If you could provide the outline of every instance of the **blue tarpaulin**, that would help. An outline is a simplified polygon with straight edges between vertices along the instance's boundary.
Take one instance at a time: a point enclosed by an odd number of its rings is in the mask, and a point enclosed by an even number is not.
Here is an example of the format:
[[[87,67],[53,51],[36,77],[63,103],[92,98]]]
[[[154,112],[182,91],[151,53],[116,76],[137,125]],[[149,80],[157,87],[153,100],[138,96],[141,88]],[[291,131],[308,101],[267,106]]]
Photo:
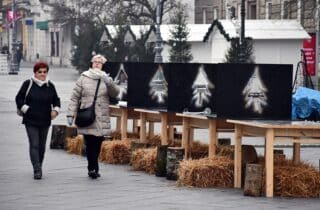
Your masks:
[[[318,116],[320,115],[320,93],[319,91],[303,87],[299,87],[293,95],[292,100],[292,120],[304,119],[308,119],[312,114]]]

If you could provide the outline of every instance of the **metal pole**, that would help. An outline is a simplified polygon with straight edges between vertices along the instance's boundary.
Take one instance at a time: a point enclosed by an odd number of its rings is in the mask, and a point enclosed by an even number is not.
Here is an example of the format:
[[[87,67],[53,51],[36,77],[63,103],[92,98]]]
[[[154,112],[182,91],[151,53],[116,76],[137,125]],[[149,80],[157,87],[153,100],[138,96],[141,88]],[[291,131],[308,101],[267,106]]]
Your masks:
[[[243,63],[245,62],[245,45],[244,47],[245,39],[245,0],[242,0],[241,3],[241,13],[240,11],[241,17],[241,29],[239,43],[240,46],[239,59],[240,62]]]
[[[157,63],[161,63],[163,59],[161,53],[163,48],[162,47],[162,41],[160,27],[160,0],[157,0],[156,17],[156,40],[155,53],[155,57],[154,62]]]
[[[316,20],[316,47],[315,51],[316,55],[315,64],[315,79],[314,83],[315,85],[315,89],[319,90],[319,85],[318,81],[319,71],[320,53],[320,16],[320,0],[318,0],[317,3]]]
[[[13,14],[12,21],[12,50],[10,63],[10,67],[9,74],[18,74],[19,66],[18,68],[17,59],[17,50],[16,33],[16,19],[15,10],[16,4],[15,0],[13,0],[12,3],[12,16]]]

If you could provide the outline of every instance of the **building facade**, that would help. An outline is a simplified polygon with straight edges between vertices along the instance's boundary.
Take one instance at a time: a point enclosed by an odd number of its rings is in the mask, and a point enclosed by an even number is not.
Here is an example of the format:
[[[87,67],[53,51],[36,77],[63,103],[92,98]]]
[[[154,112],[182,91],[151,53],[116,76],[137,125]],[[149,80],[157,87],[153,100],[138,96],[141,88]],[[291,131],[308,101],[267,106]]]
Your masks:
[[[2,29],[0,33],[0,48],[8,46],[10,54],[12,50],[12,35],[15,34],[17,42],[22,44],[22,54],[24,60],[34,62],[40,59],[46,61],[51,64],[60,65],[70,65],[71,53],[72,46],[71,41],[71,31],[69,26],[64,23],[55,23],[51,16],[51,9],[47,4],[49,1],[38,0],[16,1],[15,8],[14,22],[16,25],[16,31],[13,31],[12,25],[13,21],[9,16],[11,15],[13,0],[4,0],[1,5],[2,23]]]
[[[317,5],[317,0],[245,0],[245,9],[246,19],[297,19],[302,25],[309,33],[314,33],[316,29],[317,21],[316,15]],[[195,0],[195,23],[212,23],[213,20],[218,19],[232,19],[230,18],[240,19],[241,0]]]

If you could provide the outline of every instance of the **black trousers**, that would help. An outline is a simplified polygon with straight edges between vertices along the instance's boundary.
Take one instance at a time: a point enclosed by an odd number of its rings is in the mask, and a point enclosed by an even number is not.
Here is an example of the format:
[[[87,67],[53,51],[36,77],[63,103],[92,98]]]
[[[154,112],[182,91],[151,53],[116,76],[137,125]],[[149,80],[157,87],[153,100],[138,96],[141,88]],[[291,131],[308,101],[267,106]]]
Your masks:
[[[40,127],[42,126],[37,126],[25,125],[29,141],[29,153],[31,161],[34,171],[39,171],[41,170],[45,152],[46,146],[46,142],[49,126]]]
[[[99,168],[98,159],[100,152],[102,142],[104,139],[104,137],[103,136],[85,135],[84,134],[84,138],[86,146],[86,153],[88,164],[88,171],[90,171],[94,170],[97,172],[99,172]]]

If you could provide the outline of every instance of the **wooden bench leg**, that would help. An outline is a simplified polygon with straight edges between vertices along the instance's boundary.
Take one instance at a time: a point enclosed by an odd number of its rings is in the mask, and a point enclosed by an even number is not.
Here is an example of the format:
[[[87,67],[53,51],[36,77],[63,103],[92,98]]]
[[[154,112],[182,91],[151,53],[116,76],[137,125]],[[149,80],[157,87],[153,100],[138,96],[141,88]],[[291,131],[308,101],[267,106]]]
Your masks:
[[[149,122],[149,137],[150,139],[154,137],[154,122]]]
[[[167,132],[168,122],[168,117],[167,113],[161,113],[161,145],[168,145],[168,136]]]
[[[235,149],[234,166],[234,187],[237,188],[241,188],[241,162],[242,152],[241,148],[242,140],[242,130],[241,126],[237,125],[235,127]]]
[[[216,154],[217,140],[216,124],[216,120],[212,119],[210,119],[209,122],[209,158],[213,158]]]
[[[121,117],[121,138],[122,140],[126,140],[127,138],[127,128],[128,114],[126,109],[124,108],[122,108],[121,111],[122,112]]]
[[[300,163],[300,152],[301,144],[299,143],[294,143],[293,146],[293,163],[296,165]]]
[[[187,156],[189,155],[187,155],[189,151],[188,138],[189,140],[189,119],[185,118],[183,118],[182,133],[182,144],[181,146],[185,149],[185,153],[184,158],[186,159],[188,158]]]
[[[267,129],[266,133],[265,152],[266,156],[265,157],[266,183],[266,192],[265,190],[266,197],[273,197],[273,183],[274,165],[274,154],[273,150],[274,138],[274,130],[272,129]]]
[[[143,143],[147,142],[146,141],[146,114],[144,113],[140,113],[140,141]]]

